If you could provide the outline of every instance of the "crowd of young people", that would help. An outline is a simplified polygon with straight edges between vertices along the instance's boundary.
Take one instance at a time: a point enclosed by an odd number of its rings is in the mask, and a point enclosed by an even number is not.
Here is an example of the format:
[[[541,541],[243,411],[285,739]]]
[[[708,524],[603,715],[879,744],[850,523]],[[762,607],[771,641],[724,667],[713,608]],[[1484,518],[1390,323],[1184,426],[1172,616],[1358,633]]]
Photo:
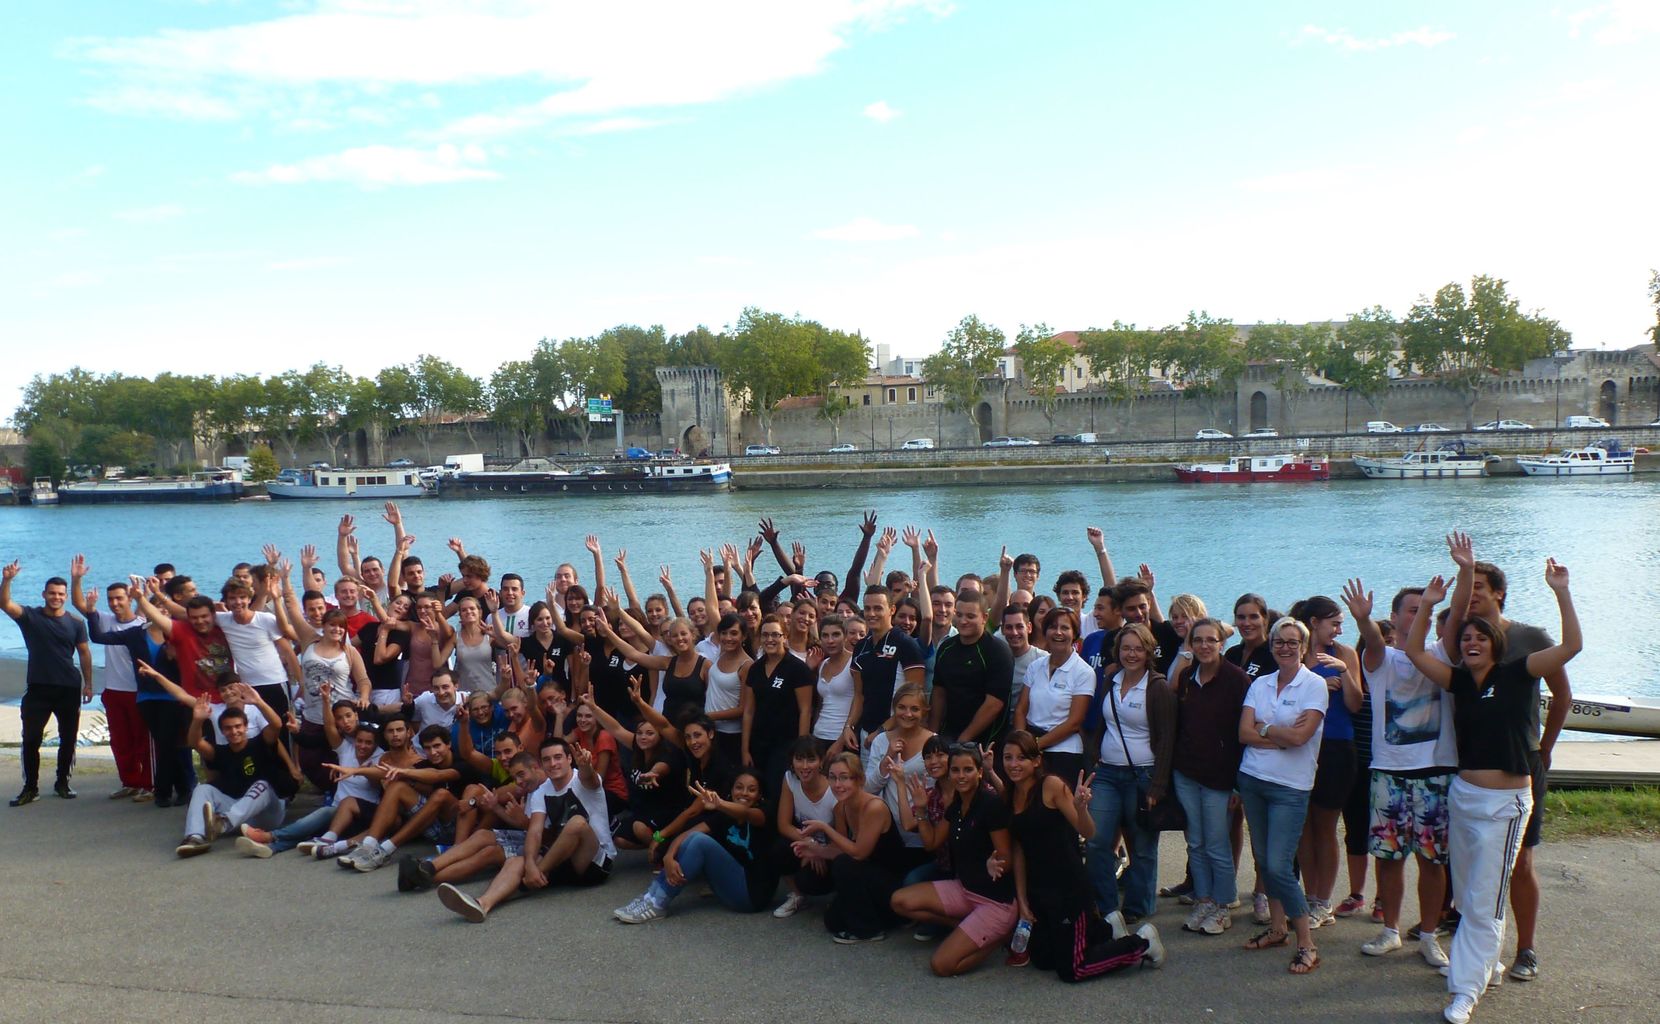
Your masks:
[[[785,548],[769,519],[750,543],[701,550],[702,586],[683,602],[666,567],[641,601],[624,550],[610,558],[590,535],[591,584],[568,562],[530,605],[525,581],[450,539],[456,570],[430,580],[394,503],[391,557],[361,556],[352,516],[335,533],[340,577],[327,589],[314,547],[300,552],[300,582],[279,550],[236,566],[213,598],[169,564],[88,590],[85,559],[45,583],[39,608],[12,599],[19,564],[4,566],[0,604],[18,624],[29,652],[20,807],[39,799],[39,744],[47,720],[74,737],[79,705],[93,696],[91,645],[104,646],[104,699],[123,798],[186,809],[178,857],[202,855],[224,836],[253,859],[292,849],[364,874],[395,863],[400,891],[434,890],[444,908],[477,923],[516,898],[563,886],[600,886],[636,857],[650,881],[613,915],[627,925],[662,919],[688,886],[701,883],[730,911],[788,917],[817,904],[836,943],[879,941],[903,922],[935,947],[933,971],[959,975],[1000,952],[1075,982],[1165,958],[1154,915],[1160,831],[1185,831],[1188,878],[1164,893],[1190,906],[1183,929],[1217,937],[1233,926],[1245,823],[1254,866],[1249,951],[1290,947],[1293,975],[1319,968],[1315,931],[1364,910],[1367,859],[1377,862],[1371,957],[1400,950],[1405,859],[1418,864],[1417,952],[1448,975],[1447,1021],[1468,1021],[1487,986],[1500,983],[1507,894],[1519,931],[1511,978],[1534,979],[1538,885],[1532,874],[1547,762],[1569,702],[1565,666],[1582,645],[1565,567],[1548,561],[1543,580],[1560,603],[1562,641],[1504,616],[1508,579],[1460,533],[1446,538],[1453,576],[1397,590],[1383,619],[1363,581],[1294,601],[1283,615],[1254,592],[1239,597],[1226,623],[1188,592],[1161,608],[1150,567],[1119,578],[1100,529],[1086,531],[1100,585],[1070,568],[1043,594],[1038,558],[1004,552],[993,572],[940,582],[940,546],[931,531],[883,529],[867,514],[845,582],[829,569],[810,576],[803,547]],[[55,793],[70,799],[74,746],[60,745]],[[1344,822],[1350,894],[1333,906]],[[323,803],[295,817],[288,805],[308,785]],[[767,548],[782,571],[768,585],[756,580]],[[900,543],[910,549],[910,572],[885,567]],[[1540,723],[1540,680],[1556,698]],[[1340,642],[1346,610],[1360,643]],[[1456,922],[1450,955],[1437,938]]]

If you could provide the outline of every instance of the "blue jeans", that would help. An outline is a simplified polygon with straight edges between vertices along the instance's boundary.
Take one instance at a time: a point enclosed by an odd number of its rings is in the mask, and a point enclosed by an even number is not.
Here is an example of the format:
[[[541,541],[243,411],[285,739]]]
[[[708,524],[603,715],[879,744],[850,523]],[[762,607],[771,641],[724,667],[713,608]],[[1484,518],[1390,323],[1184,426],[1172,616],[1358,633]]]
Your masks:
[[[669,884],[661,871],[655,876],[648,891],[664,907],[691,883],[701,877],[707,880],[718,900],[729,909],[746,913],[756,910],[752,905],[744,870],[735,857],[706,833],[693,833],[682,842],[674,854],[685,878],[685,883],[677,886]]]
[[[1236,872],[1231,849],[1229,811],[1230,791],[1209,789],[1176,770],[1173,775],[1175,793],[1183,808],[1187,822],[1186,839],[1195,900],[1209,899],[1225,906],[1237,898]]]
[[[1281,903],[1286,917],[1293,922],[1307,914],[1307,903],[1294,871],[1294,863],[1308,807],[1309,793],[1274,783],[1240,772],[1238,776],[1238,788],[1250,833],[1252,851],[1258,868],[1262,874],[1267,895]]]
[[[905,875],[901,882],[901,887],[940,880],[950,877],[933,859],[915,868]]]
[[[1130,768],[1099,763],[1096,768],[1090,811],[1096,832],[1087,845],[1086,864],[1100,912],[1104,915],[1120,909],[1120,886],[1122,890],[1122,909],[1126,915],[1147,916],[1154,910],[1157,874],[1157,833],[1139,828],[1134,821],[1137,793],[1146,794],[1151,787],[1151,769],[1147,767]],[[1130,847],[1130,863],[1121,878],[1115,876],[1117,835],[1121,826]]]
[[[332,804],[325,804],[293,822],[273,831],[270,846],[273,852],[283,852],[293,848],[300,842],[314,838],[326,830],[337,808]]]

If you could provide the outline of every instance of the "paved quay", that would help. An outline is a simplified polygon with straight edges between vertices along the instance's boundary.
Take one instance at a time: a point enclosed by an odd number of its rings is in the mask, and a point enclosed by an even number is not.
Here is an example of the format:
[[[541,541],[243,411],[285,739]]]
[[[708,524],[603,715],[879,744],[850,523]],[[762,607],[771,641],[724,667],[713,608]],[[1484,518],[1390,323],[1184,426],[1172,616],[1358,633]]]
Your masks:
[[[830,942],[814,909],[787,920],[733,915],[689,893],[668,919],[639,928],[617,925],[608,914],[643,889],[647,876],[638,854],[625,855],[611,883],[596,890],[561,892],[508,906],[483,926],[468,925],[443,910],[433,894],[397,894],[392,869],[365,876],[284,854],[265,862],[242,859],[223,841],[210,855],[183,862],[173,855],[183,812],[103,799],[117,783],[106,767],[90,761],[76,780],[81,798],[69,803],[50,796],[25,809],[0,808],[5,954],[0,960],[0,1021],[297,1019],[310,1022],[549,1021],[952,1021],[1009,1020],[1431,1022],[1438,1020],[1444,981],[1407,950],[1377,961],[1357,952],[1376,926],[1355,918],[1317,932],[1324,965],[1306,980],[1287,975],[1288,950],[1245,953],[1248,920],[1220,938],[1183,934],[1175,902],[1163,900],[1155,917],[1170,951],[1165,969],[1127,972],[1078,986],[995,962],[965,979],[937,980],[926,971],[928,948],[896,929],[885,943],[840,948]],[[1651,1020],[1660,931],[1645,895],[1660,890],[1660,844],[1627,840],[1547,844],[1538,854],[1546,905],[1539,938],[1544,978],[1531,984],[1508,983],[1483,1001],[1476,1020],[1607,1022]],[[1182,863],[1178,838],[1167,836],[1162,849],[1163,882],[1173,881]],[[16,754],[0,755],[0,779],[16,780]]]

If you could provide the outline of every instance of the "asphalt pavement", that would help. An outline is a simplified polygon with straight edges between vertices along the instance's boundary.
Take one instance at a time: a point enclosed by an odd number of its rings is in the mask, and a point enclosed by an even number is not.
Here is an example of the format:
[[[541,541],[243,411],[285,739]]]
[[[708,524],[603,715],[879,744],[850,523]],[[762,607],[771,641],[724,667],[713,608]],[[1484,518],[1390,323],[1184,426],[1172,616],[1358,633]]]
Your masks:
[[[1003,967],[1000,956],[967,978],[942,980],[927,972],[928,947],[897,928],[885,942],[843,948],[831,943],[816,908],[779,922],[766,913],[740,917],[689,891],[665,920],[634,928],[615,923],[609,912],[641,892],[649,879],[640,854],[625,854],[611,882],[599,889],[556,892],[507,905],[483,925],[469,925],[444,910],[432,893],[398,894],[393,867],[365,876],[284,853],[266,861],[239,858],[227,839],[203,858],[176,858],[183,811],[104,799],[117,783],[107,769],[90,768],[76,779],[81,798],[0,811],[0,1021],[304,1021],[308,1024],[464,1021],[883,1021],[1272,1021],[1434,1022],[1444,1001],[1444,981],[1408,948],[1382,960],[1363,957],[1357,947],[1377,930],[1363,915],[1315,933],[1324,964],[1308,978],[1288,975],[1289,949],[1247,953],[1238,947],[1252,931],[1247,913],[1224,937],[1181,933],[1184,909],[1165,899],[1154,917],[1169,951],[1163,970],[1130,970],[1080,985],[1064,985],[1051,974]],[[1624,839],[1546,845],[1538,854],[1545,908],[1540,930],[1541,980],[1504,985],[1482,1001],[1475,1019],[1585,1022],[1654,1020],[1659,930],[1650,903],[1660,886],[1660,844]],[[1161,847],[1161,882],[1177,881],[1183,861],[1177,835]],[[0,758],[8,798],[18,774],[15,754]]]

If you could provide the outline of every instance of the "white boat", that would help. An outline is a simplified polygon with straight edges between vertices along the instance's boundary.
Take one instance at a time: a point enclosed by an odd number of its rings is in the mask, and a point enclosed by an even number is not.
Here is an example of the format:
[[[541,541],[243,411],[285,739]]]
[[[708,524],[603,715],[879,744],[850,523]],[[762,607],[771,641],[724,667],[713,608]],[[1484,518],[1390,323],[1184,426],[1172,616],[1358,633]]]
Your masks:
[[[1634,470],[1635,455],[1615,439],[1607,439],[1582,448],[1553,455],[1518,456],[1515,461],[1527,476],[1592,476],[1631,475]]]
[[[1424,450],[1408,452],[1396,458],[1375,458],[1355,456],[1352,461],[1369,479],[1430,479],[1480,477],[1487,475],[1487,464],[1495,458],[1484,453],[1474,454],[1467,452],[1462,442],[1449,442],[1432,451]]]
[[[48,505],[57,505],[59,501],[57,492],[50,477],[38,477],[34,479],[30,495],[30,504],[35,506]]]
[[[1623,735],[1660,738],[1660,700],[1610,696],[1574,695],[1565,725],[1567,729]],[[1541,697],[1541,715],[1549,712],[1552,696],[1545,691]]]
[[[399,468],[368,467],[368,468],[310,470],[298,480],[271,480],[266,485],[267,492],[272,499],[307,499],[312,500],[335,499],[369,499],[388,500],[426,496],[433,492],[423,482],[419,470],[413,467]]]

